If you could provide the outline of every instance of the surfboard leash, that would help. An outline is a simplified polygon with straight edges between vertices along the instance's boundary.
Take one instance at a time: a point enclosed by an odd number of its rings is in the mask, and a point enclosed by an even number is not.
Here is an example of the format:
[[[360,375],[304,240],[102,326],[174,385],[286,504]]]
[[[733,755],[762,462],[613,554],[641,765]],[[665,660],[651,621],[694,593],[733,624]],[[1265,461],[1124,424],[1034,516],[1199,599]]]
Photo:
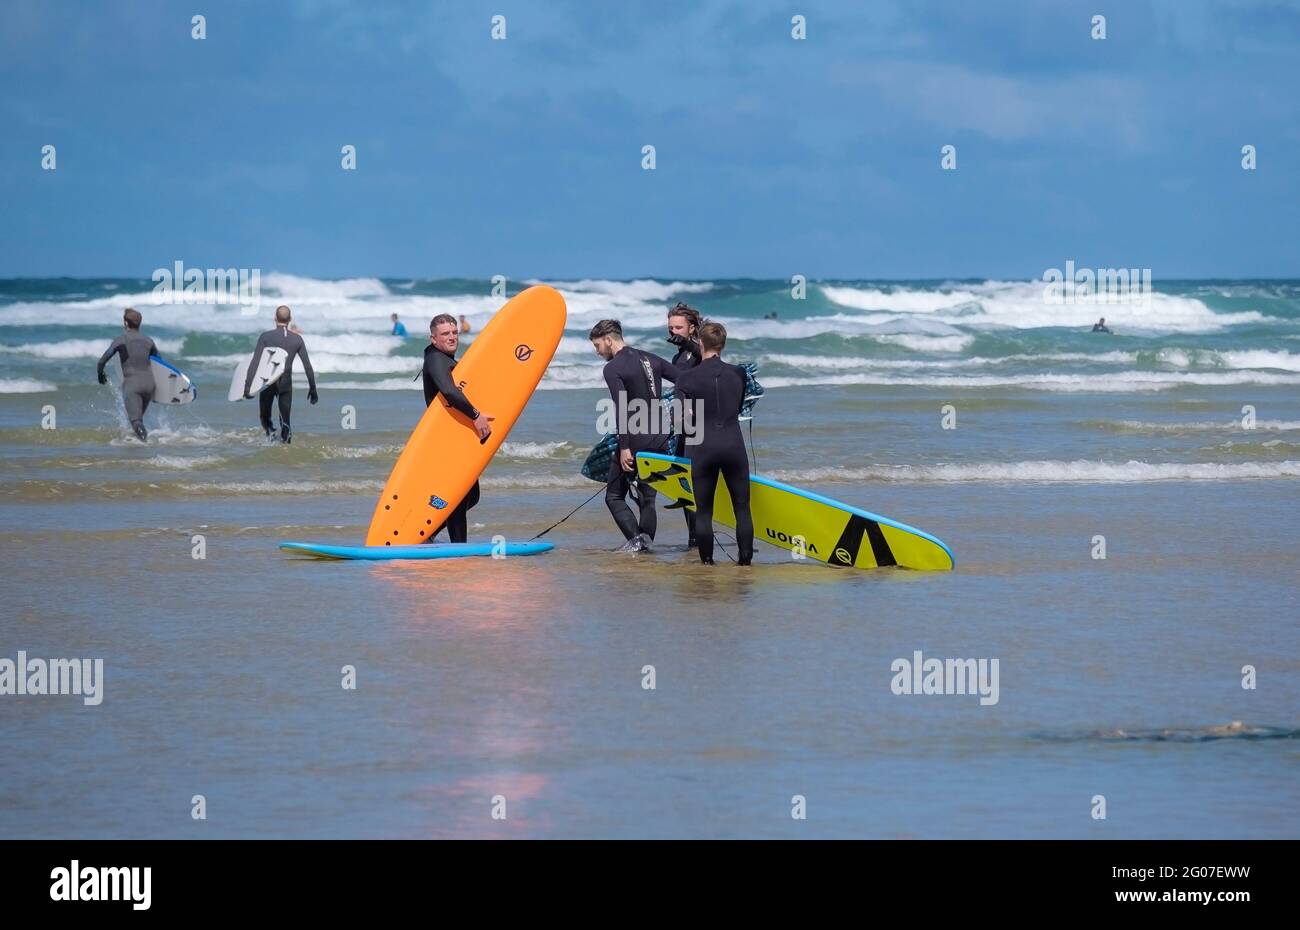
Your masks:
[[[529,542],[539,539],[564,522],[589,503],[598,495],[605,492],[605,488],[601,487],[586,500],[571,511],[564,517],[530,539]]]

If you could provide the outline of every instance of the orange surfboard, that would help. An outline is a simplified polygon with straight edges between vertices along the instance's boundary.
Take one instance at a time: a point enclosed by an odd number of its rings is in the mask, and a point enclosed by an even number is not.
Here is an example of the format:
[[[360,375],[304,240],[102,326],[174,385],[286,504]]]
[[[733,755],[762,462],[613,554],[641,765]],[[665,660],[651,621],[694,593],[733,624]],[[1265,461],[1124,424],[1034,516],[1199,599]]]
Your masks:
[[[506,437],[540,381],[559,344],[568,317],[563,296],[548,286],[533,286],[515,296],[500,309],[474,339],[452,373],[458,385],[479,411],[494,418],[489,439],[481,444],[469,418],[449,407],[441,395],[428,407],[401,452],[377,504],[366,538],[366,546],[420,544],[435,532],[467,494]]]

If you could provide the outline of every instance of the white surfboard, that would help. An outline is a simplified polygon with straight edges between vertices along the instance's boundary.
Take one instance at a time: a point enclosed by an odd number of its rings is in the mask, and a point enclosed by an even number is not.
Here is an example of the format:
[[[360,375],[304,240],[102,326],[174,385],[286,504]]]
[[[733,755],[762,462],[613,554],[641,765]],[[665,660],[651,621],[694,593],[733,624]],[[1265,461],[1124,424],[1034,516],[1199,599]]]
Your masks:
[[[178,369],[158,356],[150,355],[150,361],[155,383],[154,403],[170,405],[181,405],[193,402],[197,392],[190,379]]]
[[[251,394],[255,396],[284,373],[287,356],[286,350],[276,347],[268,347],[263,349],[249,389]],[[248,371],[254,360],[251,355],[238,366],[233,377],[228,395],[229,401],[238,401],[244,399],[244,386]]]

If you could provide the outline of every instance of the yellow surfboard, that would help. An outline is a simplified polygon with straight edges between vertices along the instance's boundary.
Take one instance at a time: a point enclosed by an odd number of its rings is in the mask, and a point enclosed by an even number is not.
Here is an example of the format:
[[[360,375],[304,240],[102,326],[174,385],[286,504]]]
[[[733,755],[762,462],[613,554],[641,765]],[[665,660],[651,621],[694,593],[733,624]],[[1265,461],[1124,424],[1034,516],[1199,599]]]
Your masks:
[[[751,475],[750,502],[755,538],[793,551],[801,543],[807,557],[832,565],[871,568],[893,566],[923,570],[952,570],[955,561],[946,544],[923,531],[835,500],[756,475]],[[656,453],[637,453],[638,477],[675,502],[683,500],[694,506],[690,460]],[[734,528],[735,516],[725,482],[719,479],[714,501],[714,520]]]
[[[514,297],[501,308],[474,339],[453,371],[457,384],[479,411],[494,418],[490,438],[481,444],[470,420],[439,397],[428,407],[404,447],[386,483],[375,509],[365,542],[367,546],[420,544],[436,531],[473,486],[523,410],[556,351],[568,316],[562,295],[548,286],[533,286]]]

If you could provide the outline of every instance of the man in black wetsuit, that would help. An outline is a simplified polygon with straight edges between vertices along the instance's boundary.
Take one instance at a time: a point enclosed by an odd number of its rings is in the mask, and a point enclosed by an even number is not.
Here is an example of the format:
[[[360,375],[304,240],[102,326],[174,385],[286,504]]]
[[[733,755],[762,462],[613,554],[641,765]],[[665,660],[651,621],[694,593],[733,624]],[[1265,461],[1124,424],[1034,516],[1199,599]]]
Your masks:
[[[1091,332],[1113,333],[1105,324],[1105,318],[1102,316],[1097,324],[1094,324]]]
[[[676,383],[677,395],[682,399],[687,418],[691,418],[699,404],[704,421],[691,424],[701,441],[692,450],[692,480],[696,507],[695,530],[700,558],[704,564],[713,564],[713,503],[719,475],[725,480],[735,514],[739,565],[750,565],[753,551],[753,526],[749,504],[750,490],[749,463],[738,419],[745,396],[747,380],[744,369],[723,362],[720,355],[726,341],[726,330],[721,324],[709,321],[699,327],[699,337],[704,358],[699,365],[679,378]]]
[[[157,350],[153,340],[140,332],[142,315],[134,308],[127,308],[123,315],[125,332],[114,339],[97,364],[97,378],[100,385],[107,384],[105,366],[115,354],[119,356],[123,373],[122,394],[127,417],[136,437],[142,442],[147,441],[147,431],[143,423],[144,414],[154,395],[155,385],[150,356],[157,355]]]
[[[276,327],[260,335],[253,353],[253,361],[249,366],[244,387],[244,397],[251,398],[252,380],[256,374],[262,351],[266,348],[282,348],[287,354],[282,376],[262,390],[259,399],[259,413],[261,425],[269,439],[274,436],[271,417],[273,403],[278,400],[280,427],[279,439],[284,443],[291,443],[290,419],[293,387],[292,375],[294,359],[300,355],[309,386],[308,399],[313,406],[319,401],[313,371],[302,336],[291,328],[291,312],[289,307],[282,305],[275,309]]]
[[[430,326],[430,345],[424,350],[423,383],[426,408],[442,395],[447,405],[463,414],[471,420],[481,443],[486,441],[492,432],[490,423],[495,418],[482,413],[471,403],[456,383],[453,372],[456,365],[455,354],[458,344],[459,329],[456,319],[447,313],[433,317]],[[430,542],[444,526],[452,543],[463,543],[467,541],[468,511],[480,501],[480,485],[476,480],[467,495],[450,514],[443,525],[430,534],[426,542]]]
[[[651,486],[636,481],[635,454],[642,451],[664,452],[668,441],[661,409],[662,380],[677,381],[677,370],[661,357],[628,346],[623,342],[621,324],[615,320],[601,320],[591,330],[589,336],[598,355],[606,360],[603,375],[612,397],[617,418],[618,461],[611,463],[605,499],[614,520],[627,540],[622,551],[649,551],[657,526],[655,502],[657,494]],[[632,486],[636,486],[639,517],[633,515],[625,500]]]
[[[697,367],[702,357],[702,351],[697,338],[697,330],[701,322],[701,316],[697,310],[684,303],[680,302],[668,311],[668,339],[678,350],[671,363],[681,373]],[[694,528],[694,512],[685,506],[685,501],[670,505],[667,509],[682,508],[688,531],[687,549],[694,548],[697,544]],[[686,457],[685,437],[680,424],[677,424],[674,455]]]

